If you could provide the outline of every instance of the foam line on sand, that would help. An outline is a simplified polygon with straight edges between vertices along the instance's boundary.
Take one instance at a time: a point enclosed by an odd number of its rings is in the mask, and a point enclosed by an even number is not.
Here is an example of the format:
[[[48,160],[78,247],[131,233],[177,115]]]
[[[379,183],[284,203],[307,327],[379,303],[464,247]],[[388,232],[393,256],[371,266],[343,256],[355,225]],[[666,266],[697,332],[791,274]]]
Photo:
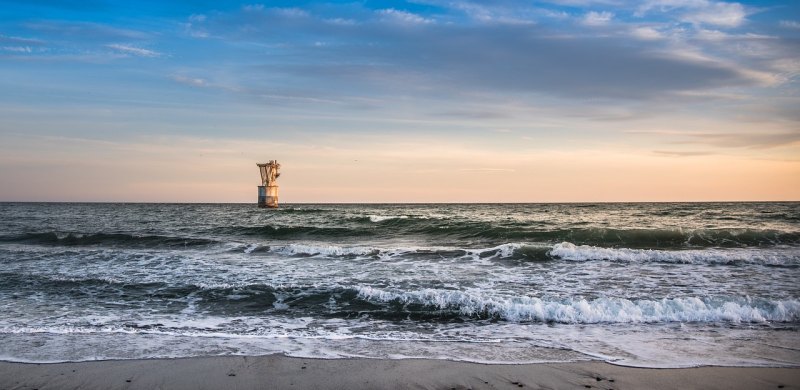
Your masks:
[[[800,389],[800,368],[722,367],[709,367],[670,369],[649,369],[618,366],[602,362],[508,365],[494,365],[438,360],[411,359],[405,360],[358,359],[305,359],[274,355],[253,357],[240,356],[81,362],[44,364],[0,362],[0,388],[7,389],[223,389],[518,389],[560,388],[599,389]]]

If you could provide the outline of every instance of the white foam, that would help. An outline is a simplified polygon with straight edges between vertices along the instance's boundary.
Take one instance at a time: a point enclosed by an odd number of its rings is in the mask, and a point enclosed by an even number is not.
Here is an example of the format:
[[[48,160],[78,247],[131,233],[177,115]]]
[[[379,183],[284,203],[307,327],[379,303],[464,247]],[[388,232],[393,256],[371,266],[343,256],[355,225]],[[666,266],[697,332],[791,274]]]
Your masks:
[[[407,219],[410,217],[406,215],[368,215],[368,219],[369,218],[371,222],[380,222],[392,219]]]
[[[549,248],[548,255],[554,258],[571,261],[584,261],[599,260],[642,263],[653,262],[692,264],[730,264],[743,263],[764,265],[793,266],[800,266],[800,248],[789,247],[781,248],[737,248],[723,249],[715,248],[680,250],[671,250],[612,248],[584,245],[576,245],[569,242],[563,242],[551,246],[541,243],[508,243],[486,248],[431,247],[413,246],[403,247],[343,246],[321,243],[294,243],[286,245],[272,245],[266,248],[271,252],[289,256],[300,255],[326,257],[337,257],[348,256],[389,258],[400,257],[418,252],[443,252],[464,251],[464,255],[456,255],[455,258],[487,259],[510,258],[523,248]],[[246,244],[243,252],[248,254],[261,249],[260,244]]]
[[[565,260],[579,261],[600,260],[635,262],[653,262],[727,264],[738,262],[771,265],[800,265],[800,249],[796,248],[774,249],[717,249],[687,250],[663,250],[619,248],[609,248],[585,245],[577,245],[567,242],[555,244],[548,255]]]
[[[297,244],[293,243],[288,245],[276,245],[268,247],[270,251],[286,255],[304,255],[330,257],[353,256],[372,256],[384,258],[389,258],[416,253],[427,253],[463,251],[464,255],[456,258],[466,257],[476,259],[488,253],[493,253],[486,258],[505,258],[513,256],[515,251],[521,248],[529,246],[536,246],[544,248],[549,247],[544,245],[532,245],[520,243],[508,243],[486,248],[478,248],[472,249],[453,247],[436,247],[418,246],[396,247],[352,246],[344,246],[316,243],[309,243]],[[254,244],[247,247],[244,253],[250,253]]]
[[[642,367],[689,367],[702,365],[753,366],[797,366],[800,362],[792,332],[777,332],[758,326],[719,327],[700,324],[684,325],[663,324],[646,326],[615,324],[593,326],[507,323],[485,326],[457,323],[443,325],[436,333],[383,330],[388,323],[374,323],[368,333],[350,334],[346,330],[364,328],[360,321],[344,320],[326,321],[309,328],[313,319],[299,320],[292,329],[283,324],[271,324],[255,333],[226,332],[213,329],[160,328],[140,329],[113,327],[70,328],[62,327],[0,329],[0,360],[41,363],[48,362],[112,359],[168,358],[219,355],[262,355],[275,353],[298,357],[332,359],[352,357],[394,359],[418,358],[441,359],[497,364],[513,364],[580,361],[598,359],[617,364]],[[30,348],[33,343],[47,345],[47,348]],[[258,327],[246,319],[248,328]]]
[[[381,250],[371,247],[345,247],[333,245],[294,244],[290,244],[283,246],[276,246],[271,248],[273,251],[288,255],[311,255],[334,256],[349,256],[347,255],[363,256],[375,254]]]
[[[244,253],[249,254],[256,250],[259,246],[258,244],[250,244],[244,249]]]
[[[590,300],[579,298],[569,298],[558,300],[546,300],[536,297],[512,297],[492,295],[478,291],[472,293],[455,290],[427,289],[405,292],[397,292],[370,287],[360,287],[357,294],[363,299],[384,302],[396,301],[432,306],[440,310],[452,310],[468,316],[479,314],[499,317],[509,321],[537,321],[567,323],[643,323],[666,322],[737,322],[796,321],[800,319],[800,301],[795,299],[754,301],[748,298],[731,297],[718,299],[693,297],[677,298],[666,298],[658,300],[630,300],[622,298],[599,298]]]
[[[514,252],[524,246],[524,244],[518,243],[509,243],[503,244],[493,247],[480,249],[475,249],[467,250],[468,254],[481,256],[480,255],[488,252],[497,251],[496,257],[505,258],[513,256]]]

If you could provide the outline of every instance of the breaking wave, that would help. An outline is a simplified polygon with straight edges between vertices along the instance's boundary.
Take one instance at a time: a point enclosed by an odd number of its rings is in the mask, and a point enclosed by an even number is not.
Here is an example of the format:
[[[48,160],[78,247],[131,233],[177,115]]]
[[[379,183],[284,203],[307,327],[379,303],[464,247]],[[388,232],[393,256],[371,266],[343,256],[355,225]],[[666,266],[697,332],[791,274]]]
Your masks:
[[[41,293],[71,296],[73,300],[114,299],[118,305],[139,305],[146,302],[154,314],[185,313],[187,303],[194,312],[210,315],[263,315],[270,312],[303,317],[309,315],[324,318],[371,318],[389,320],[451,321],[461,318],[499,320],[513,322],[547,322],[571,324],[614,323],[691,322],[709,323],[718,322],[751,323],[800,321],[800,301],[793,299],[780,300],[732,296],[712,297],[681,297],[657,299],[631,299],[616,297],[604,297],[589,299],[579,297],[555,298],[513,295],[478,289],[454,290],[435,288],[400,290],[370,286],[276,286],[263,284],[198,284],[136,283],[94,278],[78,279],[63,279],[7,273],[0,275],[5,289],[15,289],[22,285],[35,286]]]
[[[780,266],[800,266],[800,249],[767,250],[763,249],[713,249],[691,250],[666,250],[615,248],[608,248],[584,245],[577,245],[567,242],[563,242],[553,246],[548,255],[558,259],[577,261],[604,260],[626,262],[651,262],[691,264],[695,263],[716,264],[758,264]]]
[[[426,259],[437,258],[450,259],[483,260],[556,261],[606,261],[628,263],[660,263],[693,264],[738,265],[746,264],[793,267],[800,266],[800,248],[779,248],[765,249],[743,248],[720,248],[665,250],[597,247],[564,242],[553,245],[516,243],[509,243],[486,248],[420,247],[387,248],[367,246],[343,246],[327,244],[247,245],[241,245],[235,250],[250,254],[271,253],[293,256],[309,256],[325,258],[341,258],[364,257],[379,259],[401,258],[406,259]]]
[[[545,230],[524,224],[497,225],[483,222],[461,222],[413,217],[405,215],[370,215],[347,220],[335,226],[286,226],[276,225],[254,226],[236,226],[220,228],[215,232],[237,236],[284,240],[304,239],[308,240],[376,238],[390,238],[405,236],[440,238],[462,240],[479,240],[487,242],[533,242],[553,244],[566,241],[581,245],[643,249],[696,248],[718,247],[723,248],[764,247],[784,245],[800,245],[800,233],[766,229],[620,229],[592,228]]]
[[[496,318],[511,321],[527,321],[569,323],[641,323],[664,322],[762,322],[770,321],[787,322],[800,320],[800,300],[755,300],[747,298],[666,298],[659,300],[632,300],[621,298],[603,298],[591,299],[571,298],[560,300],[546,300],[536,297],[511,297],[489,296],[458,291],[431,289],[407,292],[395,292],[369,287],[361,287],[358,296],[369,301],[400,304],[404,307],[420,306],[443,311],[453,311],[465,316],[487,318]]]

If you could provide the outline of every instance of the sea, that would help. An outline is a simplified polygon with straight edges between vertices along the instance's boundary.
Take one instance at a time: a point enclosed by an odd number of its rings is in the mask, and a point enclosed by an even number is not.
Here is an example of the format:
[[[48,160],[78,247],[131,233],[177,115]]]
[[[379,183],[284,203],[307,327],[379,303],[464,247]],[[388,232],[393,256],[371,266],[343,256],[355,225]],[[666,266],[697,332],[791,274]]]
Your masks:
[[[800,202],[768,203],[383,204],[285,204],[277,209],[261,209],[252,204],[0,203],[0,361],[48,362],[234,355],[282,355],[322,359],[359,358],[405,359],[420,358],[506,364],[593,361],[641,367],[746,366],[800,366]]]

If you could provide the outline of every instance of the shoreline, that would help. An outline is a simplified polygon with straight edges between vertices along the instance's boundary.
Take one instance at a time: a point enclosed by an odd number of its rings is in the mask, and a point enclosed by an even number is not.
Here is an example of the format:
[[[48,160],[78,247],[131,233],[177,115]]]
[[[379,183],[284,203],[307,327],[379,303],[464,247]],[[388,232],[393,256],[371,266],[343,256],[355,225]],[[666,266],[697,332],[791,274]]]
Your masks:
[[[0,361],[0,389],[53,389],[70,388],[93,389],[214,389],[225,388],[248,389],[399,389],[410,388],[433,389],[517,389],[521,388],[666,389],[684,388],[723,389],[800,389],[800,367],[749,367],[707,366],[688,368],[640,368],[595,361],[564,363],[492,364],[430,359],[365,359],[361,358],[325,359],[288,357],[283,355],[259,356],[221,356],[156,359],[110,360],[58,363],[29,363]]]
[[[166,361],[200,359],[231,358],[262,358],[275,357],[289,359],[309,361],[336,361],[340,360],[387,361],[439,361],[487,366],[524,366],[596,363],[601,363],[623,368],[653,370],[675,370],[709,368],[731,368],[754,369],[762,368],[771,369],[800,369],[800,364],[778,363],[773,365],[765,364],[705,364],[674,366],[646,365],[629,364],[607,360],[587,354],[586,359],[570,361],[530,361],[526,362],[502,361],[484,361],[439,357],[435,358],[423,357],[376,357],[354,356],[326,357],[315,357],[292,355],[277,352],[262,355],[252,354],[210,355],[158,357],[116,358],[101,358],[90,360],[56,360],[46,361],[24,360],[15,360],[0,356],[0,365],[7,364],[34,365],[52,365],[115,362],[146,361]]]

